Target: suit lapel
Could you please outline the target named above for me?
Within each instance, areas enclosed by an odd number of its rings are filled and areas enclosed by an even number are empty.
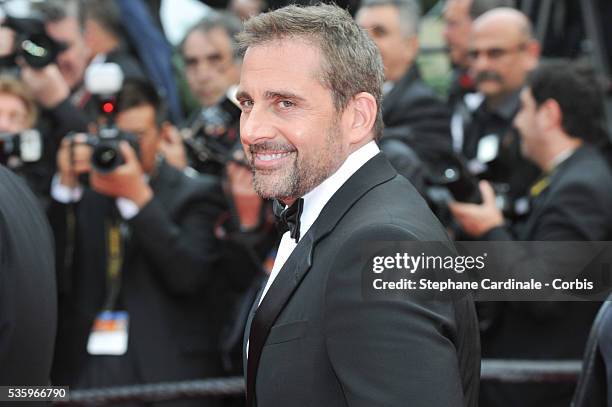
[[[258,308],[257,306],[258,298],[254,305],[252,320],[249,328],[249,344],[247,366],[247,406],[254,406],[255,382],[256,372],[258,367],[262,349],[272,326],[287,302],[311,266],[313,241],[314,225],[300,241],[279,272]]]
[[[246,372],[247,378],[247,407],[255,407],[255,387],[257,371],[262,350],[270,330],[292,295],[309,270],[312,264],[312,251],[317,242],[330,233],[338,222],[361,197],[374,187],[395,177],[397,173],[389,163],[383,154],[379,153],[364,165],[336,192],[325,206],[317,219],[298,244],[279,272],[258,308],[259,295],[253,306],[246,329],[249,334],[249,348]]]
[[[243,339],[243,371],[246,376],[248,366],[247,365],[248,358],[247,351],[247,345],[249,340],[252,323],[261,297],[267,281],[265,279],[259,288],[254,300],[250,308],[245,328]]]

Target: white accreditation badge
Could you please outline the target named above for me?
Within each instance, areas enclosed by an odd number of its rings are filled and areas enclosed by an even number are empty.
[[[102,311],[95,319],[92,330],[90,334],[87,346],[87,350],[90,355],[122,355],[126,353],[128,344],[128,333],[129,317],[127,311]]]

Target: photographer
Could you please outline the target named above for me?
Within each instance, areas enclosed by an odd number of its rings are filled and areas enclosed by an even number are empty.
[[[602,97],[593,74],[567,61],[560,61],[541,65],[527,78],[527,86],[520,94],[520,108],[513,122],[521,137],[522,154],[542,170],[543,174],[530,190],[531,213],[524,221],[508,227],[496,203],[495,194],[489,183],[481,183],[482,205],[454,203],[449,207],[467,234],[482,240],[495,241],[596,241],[609,240],[612,236],[612,172],[602,154],[596,147],[605,137],[602,131],[603,115]],[[591,323],[598,307],[596,303],[556,302],[498,302],[487,304],[487,329],[482,332],[482,356],[497,359],[581,359]],[[569,405],[573,391],[573,385],[482,383],[480,406],[556,406]]]
[[[120,11],[115,1],[95,0],[86,0],[81,3],[80,12],[80,23],[82,27],[84,40],[93,57],[92,63],[114,62],[119,65],[125,77],[144,78],[145,74],[137,59],[130,54],[127,43],[124,39],[126,36],[121,21]]]
[[[40,120],[35,124],[42,137],[42,155],[37,163],[31,166],[36,174],[36,185],[32,185],[37,195],[44,201],[48,199],[50,181],[55,169],[55,157],[61,138],[70,131],[87,131],[88,117],[77,107],[84,94],[79,90],[88,61],[89,54],[84,45],[75,14],[77,2],[73,1],[60,2],[50,1],[33,7],[32,17],[39,11],[42,18],[15,18],[8,15],[3,22],[0,41],[5,45],[0,52],[3,70],[12,72],[18,76],[36,102],[40,110]],[[29,42],[38,47],[33,50],[24,46]]]
[[[0,164],[4,165],[25,179],[28,185],[35,193],[45,207],[45,195],[43,191],[48,188],[46,183],[50,180],[45,170],[38,162],[41,158],[43,141],[38,130],[34,128],[38,117],[38,107],[23,83],[16,78],[4,74],[0,78]]]
[[[55,202],[51,209],[58,250],[60,305],[59,331],[53,373],[54,382],[82,388],[195,379],[219,375],[217,347],[221,311],[218,307],[220,299],[216,289],[219,279],[215,265],[218,249],[213,228],[218,215],[220,190],[217,181],[208,177],[190,178],[167,164],[158,154],[160,140],[170,128],[164,121],[163,104],[154,87],[142,80],[126,80],[116,99],[116,124],[121,131],[132,133],[138,140],[138,152],[124,139],[118,145],[124,163],[111,171],[99,172],[99,161],[90,159],[97,153],[85,142],[91,142],[94,136],[81,134],[65,139],[58,154],[58,169],[52,190]],[[83,174],[89,174],[90,188],[79,182]],[[103,341],[105,335],[112,335],[118,342]],[[109,324],[117,329],[105,332]]]
[[[37,119],[38,111],[36,104],[21,82],[14,78],[9,76],[0,76],[0,132],[5,133],[17,133],[23,130],[33,127]]]
[[[190,90],[202,106],[189,121],[188,128],[184,131],[187,150],[187,163],[199,172],[217,175],[221,175],[224,166],[222,156],[239,141],[238,130],[240,111],[233,99],[232,90],[239,80],[241,62],[234,37],[242,28],[241,22],[237,17],[227,13],[211,12],[189,30],[179,47],[185,64],[185,73]],[[179,160],[178,165],[186,165]]]
[[[491,182],[504,206],[506,216],[517,219],[527,214],[524,203],[530,185],[540,173],[536,167],[521,156],[519,138],[511,126],[519,107],[519,94],[529,72],[537,66],[541,48],[533,34],[531,24],[527,16],[513,8],[499,7],[485,12],[472,22],[468,49],[469,71],[474,80],[477,93],[468,93],[454,105],[451,127],[454,149],[465,157],[471,174],[481,179]]]

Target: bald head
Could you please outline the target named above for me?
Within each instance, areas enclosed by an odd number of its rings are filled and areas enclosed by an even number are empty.
[[[468,50],[470,33],[473,20],[490,10],[502,7],[508,7],[513,4],[513,0],[447,0],[443,11],[443,15],[445,23],[443,34],[449,50],[450,61],[455,65],[466,68],[468,64]]]
[[[526,15],[516,9],[503,7],[490,10],[473,21],[472,36],[477,34],[503,31],[512,36],[517,40],[527,41],[533,38],[532,27],[531,23]]]
[[[533,38],[531,24],[528,18],[520,11],[510,8],[496,8],[483,14],[473,22],[470,40],[470,69],[475,79],[478,90],[486,96],[489,102],[501,102],[504,98],[517,91],[523,86],[527,73],[536,67],[538,61],[540,48]]]

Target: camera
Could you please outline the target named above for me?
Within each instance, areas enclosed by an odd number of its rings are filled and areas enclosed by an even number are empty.
[[[444,161],[445,165],[433,170],[428,174],[427,179],[429,186],[427,189],[427,196],[430,201],[438,205],[444,205],[453,200],[463,202],[478,204],[482,203],[478,182],[478,179],[469,172],[465,163],[459,156],[451,155]]]
[[[101,128],[97,134],[86,134],[85,143],[93,148],[91,159],[92,168],[98,172],[103,173],[107,173],[111,172],[126,162],[120,152],[119,145],[120,141],[127,141],[139,156],[139,146],[138,139],[132,134],[121,131],[115,127],[109,128]],[[72,146],[75,144],[76,133],[67,134]]]
[[[91,160],[93,169],[101,173],[109,173],[125,162],[119,147],[120,141],[127,141],[139,156],[139,143],[135,135],[121,131],[115,126],[114,121],[116,94],[120,91],[123,84],[123,74],[120,67],[114,63],[92,64],[85,72],[85,87],[97,100],[103,120],[96,134],[86,134],[85,144],[92,146],[93,150]],[[71,141],[73,146],[76,134],[71,133],[67,136]]]
[[[222,102],[217,105],[203,109],[198,114],[190,127],[181,130],[181,136],[185,144],[188,156],[195,169],[201,172],[217,174],[221,172],[229,160],[246,166],[244,159],[240,157],[236,147],[240,145],[239,141],[238,126],[241,111],[234,96],[236,88],[231,88],[227,93]]]
[[[16,133],[6,133],[0,132],[0,163],[8,166],[12,168],[18,167],[22,163],[29,163],[39,161],[42,155],[42,140],[39,131],[35,129],[29,129]]]
[[[16,66],[16,59],[21,57],[30,67],[40,69],[56,61],[57,56],[67,48],[65,44],[57,41],[50,37],[46,32],[44,22],[36,18],[18,18],[7,14],[2,25],[15,31],[15,41],[13,45],[13,53],[2,59],[2,63],[7,67]]]

